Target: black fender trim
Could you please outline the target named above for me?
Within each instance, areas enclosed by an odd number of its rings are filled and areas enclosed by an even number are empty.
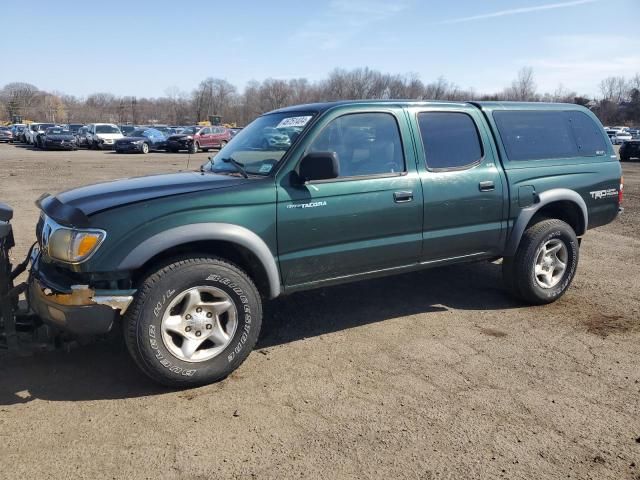
[[[281,293],[281,285],[278,267],[275,259],[266,243],[255,233],[238,225],[222,223],[196,223],[173,228],[157,234],[144,241],[131,251],[122,261],[117,270],[134,270],[140,267],[155,256],[171,248],[196,241],[217,240],[233,243],[248,249],[256,256],[263,266],[268,278],[270,298],[278,297]]]
[[[529,222],[538,211],[545,206],[558,201],[569,201],[577,205],[581,210],[583,217],[583,223],[584,227],[581,231],[577,231],[575,235],[579,236],[584,234],[588,225],[588,212],[586,204],[584,200],[576,191],[562,188],[548,190],[538,194],[539,201],[532,206],[522,209],[516,220],[508,240],[506,249],[505,256],[513,256],[516,252],[522,236]]]

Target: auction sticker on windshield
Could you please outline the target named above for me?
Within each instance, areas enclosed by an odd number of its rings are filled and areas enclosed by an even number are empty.
[[[292,117],[284,118],[275,128],[294,127],[304,127],[313,116],[298,116],[296,117]]]

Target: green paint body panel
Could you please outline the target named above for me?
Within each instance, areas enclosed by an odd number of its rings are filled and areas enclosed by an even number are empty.
[[[497,109],[582,110],[600,125],[591,112],[575,105],[534,104],[513,103],[383,102],[358,101],[294,107],[280,111],[317,112],[312,122],[269,177],[250,179],[237,185],[147,200],[102,211],[90,216],[91,226],[107,231],[107,238],[96,254],[84,263],[69,268],[80,273],[99,274],[113,273],[129,252],[146,240],[171,228],[202,223],[221,223],[237,225],[253,232],[266,244],[278,267],[282,293],[379,275],[474,259],[499,257],[503,255],[517,219],[525,209],[533,207],[540,193],[554,189],[567,189],[578,193],[588,208],[588,229],[611,222],[619,212],[618,198],[595,199],[591,192],[619,188],[621,173],[620,165],[609,142],[604,156],[509,162],[491,114]],[[395,117],[401,136],[407,171],[398,174],[345,178],[302,184],[295,182],[293,173],[307,148],[324,126],[339,116],[363,112],[385,112]],[[417,121],[417,114],[429,111],[466,113],[475,121],[482,145],[483,158],[471,168],[448,171],[429,171]],[[401,203],[394,202],[395,192],[412,192],[412,201]],[[496,189],[482,192],[478,186],[485,181],[492,181]],[[117,272],[124,276],[133,272]]]

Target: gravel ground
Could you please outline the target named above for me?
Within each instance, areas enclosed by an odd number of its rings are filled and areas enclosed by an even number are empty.
[[[516,303],[502,290],[499,266],[486,263],[456,266],[296,294],[267,304],[263,334],[256,350],[233,376],[217,384],[184,392],[160,389],[138,372],[118,339],[98,340],[75,349],[18,357],[0,356],[0,478],[129,478],[403,478],[640,479],[640,294],[640,162],[624,164],[626,211],[619,221],[586,234],[577,277],[569,292],[554,305],[533,308]],[[187,154],[118,155],[108,152],[38,152],[22,146],[0,145],[0,199],[16,207],[17,260],[24,255],[31,242],[38,213],[33,203],[39,195],[101,180],[187,168]],[[191,167],[206,161],[206,153],[191,157]]]

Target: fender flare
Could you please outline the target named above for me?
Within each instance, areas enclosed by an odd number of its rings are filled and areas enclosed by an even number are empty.
[[[267,275],[269,287],[269,298],[275,298],[281,294],[281,285],[278,267],[275,259],[266,243],[256,234],[246,228],[237,225],[224,223],[196,223],[172,228],[157,234],[145,240],[127,254],[118,266],[118,270],[134,270],[140,267],[155,256],[171,248],[196,241],[217,240],[230,242],[250,250],[259,260]]]
[[[507,243],[507,247],[505,252],[505,256],[513,256],[516,252],[522,236],[529,222],[538,211],[545,206],[558,201],[569,201],[577,205],[582,212],[584,228],[580,231],[576,232],[577,236],[584,235],[588,226],[588,212],[586,204],[582,196],[575,191],[563,188],[558,188],[545,191],[538,195],[538,200],[534,205],[522,209],[515,222]]]

